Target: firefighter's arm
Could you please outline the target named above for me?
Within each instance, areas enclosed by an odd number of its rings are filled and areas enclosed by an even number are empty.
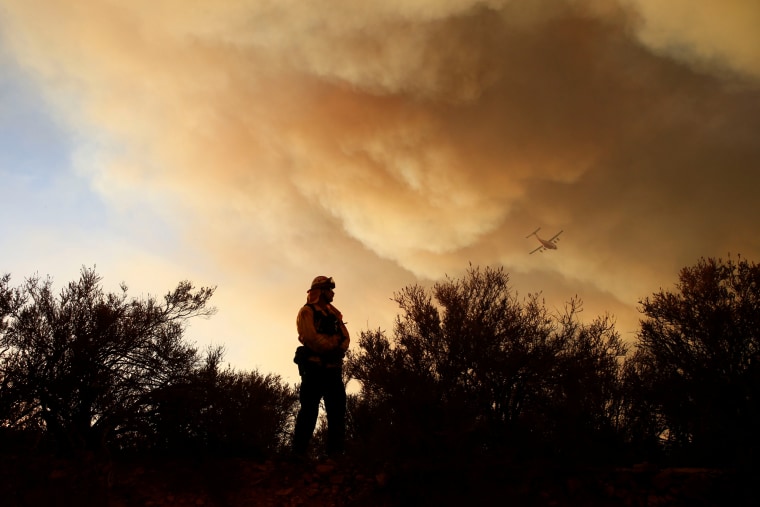
[[[297,328],[299,335],[299,341],[317,354],[321,354],[335,349],[338,345],[338,337],[324,334],[318,333],[314,325],[314,316],[311,308],[307,306],[303,306],[299,312],[297,318]]]
[[[350,342],[350,338],[349,333],[344,323],[340,319],[339,326],[343,337],[339,344],[340,348],[345,352],[349,347]]]
[[[338,346],[344,353],[349,348],[350,340],[350,336],[346,326],[343,320],[342,313],[336,308],[332,304],[328,305],[328,310],[336,316],[339,328],[341,335],[338,342]]]

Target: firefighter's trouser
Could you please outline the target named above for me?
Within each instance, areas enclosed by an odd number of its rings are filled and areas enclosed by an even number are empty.
[[[300,397],[300,409],[297,416],[293,439],[293,451],[298,454],[305,454],[317,423],[320,401],[324,399],[327,418],[327,451],[328,455],[342,452],[344,447],[345,433],[346,399],[345,387],[343,383],[341,367],[333,367],[329,368],[318,365],[311,365],[303,369],[301,376]]]

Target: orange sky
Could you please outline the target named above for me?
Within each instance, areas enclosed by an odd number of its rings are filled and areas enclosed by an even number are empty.
[[[617,316],[619,332],[629,338],[637,327],[636,301],[676,282],[678,270],[704,256],[742,255],[757,262],[760,246],[756,233],[760,150],[760,4],[753,0],[539,0],[241,1],[132,0],[0,0],[1,52],[66,138],[69,150],[49,177],[69,174],[85,183],[89,198],[102,204],[103,235],[93,239],[76,219],[52,227],[44,216],[12,230],[16,239],[0,267],[18,282],[35,271],[52,274],[61,285],[76,276],[80,266],[96,264],[108,285],[126,281],[133,295],[165,292],[182,279],[219,287],[215,300],[220,314],[190,326],[188,339],[225,345],[231,365],[294,377],[295,315],[312,278],[322,273],[337,278],[336,301],[355,336],[363,329],[390,329],[396,309],[389,298],[405,285],[461,276],[469,265],[503,265],[520,295],[542,290],[550,307],[559,309],[574,294],[585,300],[584,319],[608,312]],[[546,237],[563,228],[558,251],[527,255],[538,243],[524,237],[539,226]]]

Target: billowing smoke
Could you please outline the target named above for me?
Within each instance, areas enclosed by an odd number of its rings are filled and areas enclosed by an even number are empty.
[[[142,209],[141,220],[167,223],[229,288],[229,307],[254,308],[289,330],[309,280],[318,274],[336,275],[345,315],[356,315],[355,330],[381,325],[393,311],[387,299],[405,284],[460,274],[469,264],[503,264],[522,293],[544,291],[557,305],[576,294],[586,300],[589,317],[607,311],[618,314],[627,332],[634,327],[636,300],[675,281],[678,269],[703,257],[739,252],[751,257],[760,251],[752,232],[760,206],[753,195],[758,183],[760,114],[758,8],[753,1],[546,0],[518,1],[441,0],[217,1],[144,0],[131,2],[4,0],[5,42],[43,86],[51,103],[81,139],[75,164],[119,214]],[[547,236],[564,229],[558,252],[527,255],[538,243],[524,237],[539,225]]]

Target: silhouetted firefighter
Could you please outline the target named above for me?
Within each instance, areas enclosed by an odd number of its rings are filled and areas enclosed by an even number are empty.
[[[301,378],[300,395],[300,409],[297,417],[293,439],[293,452],[300,457],[305,456],[317,422],[320,401],[324,398],[328,424],[327,445],[327,454],[333,456],[343,452],[345,435],[346,394],[342,376],[343,358],[350,342],[349,334],[339,310],[332,305],[335,284],[332,278],[318,275],[313,281],[307,293],[307,302],[300,310],[297,317],[298,338],[302,345],[297,348],[294,361],[298,366]]]

